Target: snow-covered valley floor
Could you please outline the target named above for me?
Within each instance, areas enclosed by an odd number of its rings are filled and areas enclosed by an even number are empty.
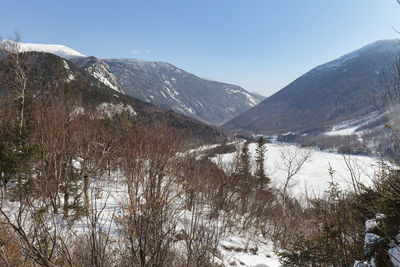
[[[371,186],[375,172],[376,174],[380,169],[379,161],[371,157],[355,155],[344,155],[305,148],[300,148],[292,144],[279,144],[269,143],[265,145],[267,149],[264,166],[267,173],[272,178],[272,184],[278,187],[284,183],[287,176],[288,167],[284,165],[290,159],[294,159],[293,162],[299,161],[304,156],[309,154],[309,158],[302,166],[299,171],[293,178],[293,190],[296,195],[300,197],[305,196],[306,192],[310,196],[322,196],[328,188],[329,184],[332,180],[329,170],[330,166],[334,172],[333,177],[335,182],[339,183],[342,190],[351,190],[353,185],[351,177],[353,176],[357,181]],[[235,157],[235,153],[230,153],[216,156],[213,160],[228,165]],[[254,164],[255,157],[256,143],[251,143],[249,149]]]
[[[334,181],[338,183],[343,190],[352,190],[351,172],[357,181],[367,184],[371,184],[375,173],[379,171],[379,164],[375,159],[365,156],[348,156],[308,149],[286,144],[266,144],[267,151],[265,159],[265,168],[272,179],[273,185],[279,188],[284,183],[287,173],[284,158],[295,161],[308,154],[310,158],[304,163],[300,170],[293,178],[293,193],[301,199],[306,195],[311,196],[322,196],[327,189],[332,179],[329,170],[330,166],[334,171]],[[280,266],[278,256],[274,253],[272,242],[260,236],[256,237],[248,237],[245,233],[231,232],[223,234],[220,238],[218,247],[221,258],[214,261],[226,265],[269,267]],[[116,225],[113,221],[113,216],[119,213],[120,206],[126,195],[126,189],[122,181],[122,174],[115,174],[114,181],[96,184],[92,188],[99,190],[97,204],[99,208],[104,207],[102,218],[102,223],[111,228],[110,234],[116,233]],[[217,155],[213,160],[228,165],[235,157],[235,153]],[[254,162],[256,144],[250,144],[249,149]],[[181,221],[190,220],[191,212],[185,212]],[[75,230],[85,226],[85,220],[75,225]]]
[[[303,148],[299,148],[294,145],[282,144],[266,144],[267,151],[265,159],[265,168],[272,181],[273,186],[280,188],[284,182],[287,175],[287,163],[291,158],[294,166],[298,160],[305,156],[309,157],[297,174],[293,176],[292,193],[302,199],[305,195],[312,196],[322,196],[327,189],[332,178],[329,172],[330,166],[334,171],[334,178],[343,190],[352,189],[351,172],[355,180],[371,185],[374,173],[379,171],[379,164],[374,158],[363,156],[346,156]],[[270,267],[280,266],[278,257],[274,251],[272,241],[259,235],[254,236],[231,227],[230,231],[222,232],[218,242],[219,257],[213,260],[225,266],[247,266]],[[127,191],[123,175],[115,171],[110,177],[91,183],[91,202],[99,213],[99,226],[113,238],[118,238],[118,225],[115,221],[116,216],[121,216],[121,206],[127,198]],[[74,223],[72,231],[76,234],[85,232],[90,223],[88,219],[82,218]],[[186,228],[185,222],[191,219],[191,212],[184,209],[180,212],[178,230]],[[235,153],[217,155],[213,161],[227,165],[235,158]],[[249,149],[254,164],[256,144],[250,144]],[[209,227],[222,225],[222,221],[206,222]],[[17,203],[12,203],[10,208],[16,208]],[[175,244],[179,247],[179,243],[184,241],[180,241]],[[200,152],[206,149],[202,148]]]

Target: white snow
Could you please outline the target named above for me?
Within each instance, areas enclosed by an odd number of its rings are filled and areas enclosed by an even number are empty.
[[[400,266],[400,245],[399,247],[398,245],[388,249],[388,253],[390,257],[391,263],[392,261],[393,266],[398,267]]]
[[[370,219],[371,220],[367,220],[365,223],[365,227],[367,232],[372,231],[378,226],[378,224],[375,219]]]
[[[205,145],[186,151],[189,153],[201,152],[203,151],[210,150],[219,146],[219,144],[213,144],[211,145]]]
[[[343,136],[347,135],[351,135],[355,134],[356,130],[360,127],[359,126],[355,126],[346,128],[342,128],[334,126],[331,131],[325,133],[325,135],[339,135]]]
[[[368,247],[372,245],[378,241],[378,240],[382,238],[378,235],[371,233],[366,233],[365,236],[365,240],[364,240],[366,248],[368,249]]]
[[[106,67],[102,64],[96,64],[88,67],[88,72],[94,77],[107,86],[116,91],[121,93],[125,93],[117,86],[118,84],[114,75],[108,71]]]
[[[257,236],[249,236],[245,234],[241,234],[234,229],[231,231],[222,231],[223,227],[223,221],[214,219],[210,220],[207,211],[199,218],[200,222],[211,230],[220,229],[221,232],[218,231],[221,235],[217,246],[220,256],[214,258],[214,262],[229,266],[235,265],[238,266],[248,266],[271,267],[280,266],[278,258],[273,251],[272,242],[261,237]],[[118,231],[119,227],[115,220],[121,213],[122,204],[126,201],[127,193],[127,189],[122,172],[117,171],[113,171],[110,176],[106,176],[91,180],[89,194],[91,202],[91,211],[95,212],[98,219],[98,228],[105,232],[109,233],[112,239],[118,238]],[[66,222],[60,216],[57,220],[57,226],[59,226],[59,231],[69,231],[65,234],[72,234],[75,236],[87,232],[91,224],[90,218],[83,217],[77,220],[72,226],[72,232],[70,232],[66,226]],[[190,229],[190,224],[193,213],[187,210],[183,210],[177,213],[178,219],[178,227],[177,231]],[[77,158],[72,161],[73,168],[80,169],[83,159]],[[175,246],[178,249],[185,250],[185,244],[181,242],[177,242]],[[212,148],[218,145],[204,146],[192,151],[202,151],[208,148]],[[18,209],[16,202],[14,206],[10,205],[10,213],[12,208]],[[29,226],[29,221],[24,222]],[[105,103],[105,106],[110,106]]]
[[[131,105],[126,104],[118,103],[120,104],[106,103],[104,102],[97,106],[97,111],[103,116],[113,117],[117,114],[119,114],[123,112],[128,112],[130,116],[134,116],[138,114],[134,111],[134,110]]]
[[[189,107],[182,103],[180,103],[180,106],[174,107],[175,112],[176,111],[180,111],[181,113],[188,114],[188,113],[192,114],[196,114],[196,111],[193,109]]]
[[[99,225],[103,231],[109,231],[111,237],[114,238],[118,237],[118,227],[115,221],[115,216],[120,215],[121,209],[121,205],[127,196],[127,189],[119,172],[113,172],[111,177],[94,181],[91,181],[90,190],[90,197],[94,203],[92,203],[92,210],[98,211],[99,221]],[[82,232],[90,226],[89,218],[83,217],[74,223],[72,230],[78,233]]]
[[[171,87],[172,86],[170,82],[167,80],[164,81],[164,82],[166,85]]]
[[[81,166],[83,159],[78,157],[78,158],[72,160],[72,164],[73,168],[77,169],[81,169]]]
[[[75,57],[84,57],[86,56],[82,54],[73,49],[63,45],[53,44],[46,44],[24,43],[20,43],[20,51],[23,52],[34,51],[41,52],[45,52],[54,54],[64,58],[69,59]]]
[[[363,133],[365,131],[357,131],[359,128],[378,120],[382,118],[383,115],[377,111],[375,111],[370,114],[354,119],[349,120],[341,122],[341,123],[334,125],[330,131],[323,133],[326,135],[351,135],[355,134],[359,135]]]
[[[379,171],[379,163],[373,158],[365,156],[358,156],[354,155],[348,156],[344,156],[340,154],[324,152],[316,150],[312,150],[310,159],[306,161],[300,171],[293,179],[294,184],[293,189],[293,193],[301,198],[306,193],[321,196],[328,190],[331,177],[328,170],[330,165],[334,171],[334,178],[341,188],[345,190],[352,190],[352,185],[351,174],[347,167],[345,159],[350,163],[353,169],[355,178],[360,182],[371,185],[375,173]],[[267,173],[272,179],[272,183],[278,186],[282,185],[286,178],[287,172],[283,165],[281,154],[284,153],[293,155],[295,153],[307,153],[308,148],[300,148],[294,145],[282,144],[271,144],[266,144],[267,151],[265,157],[265,169]],[[234,159],[236,153],[231,153],[218,156],[215,161],[227,164]],[[249,145],[249,150],[252,156],[254,166],[254,161],[255,151],[257,144],[253,143]]]
[[[127,104],[119,103],[118,104],[110,103],[103,102],[96,107],[97,115],[102,116],[110,117],[111,118],[115,116],[116,114],[120,114],[127,111],[130,116],[134,116],[137,115],[137,114],[131,105]],[[71,113],[69,117],[73,118],[77,116],[85,113],[85,109],[82,107],[77,106]]]
[[[81,115],[85,113],[85,109],[82,107],[79,106],[75,108],[70,114],[70,118],[73,118],[79,115]]]
[[[192,108],[186,107],[186,109],[189,113],[194,114],[196,113]]]
[[[66,70],[68,74],[68,76],[66,81],[69,82],[75,79],[75,75],[72,72],[68,64],[65,60],[64,61],[63,59],[64,67]]]
[[[375,219],[377,220],[381,220],[386,218],[387,217],[383,214],[379,213],[375,215]]]
[[[223,233],[218,242],[218,249],[222,257],[221,259],[215,258],[216,262],[220,262],[226,266],[231,266],[234,262],[239,266],[252,266],[273,267],[280,266],[278,257],[273,251],[272,242],[260,237],[252,237],[241,234],[235,231],[227,233]],[[91,194],[96,196],[96,206],[98,210],[104,209],[100,218],[100,223],[106,230],[110,229],[111,236],[117,237],[117,229],[118,227],[113,218],[120,213],[121,205],[126,198],[127,190],[122,174],[117,172],[105,181],[100,181],[92,182],[91,187]],[[179,222],[177,232],[180,229],[186,230],[190,225],[191,217],[194,215],[189,210],[183,210],[179,216]],[[82,219],[74,225],[74,230],[81,231],[88,225],[87,219]],[[207,222],[209,217],[205,215],[200,219],[209,227],[217,227],[223,222],[211,221]],[[211,145],[201,147],[195,150],[202,150],[215,146]]]
[[[174,89],[172,87],[170,88],[167,86],[163,87],[165,88],[168,95],[178,103],[182,103],[181,102],[178,98],[175,97],[179,95],[179,93]],[[172,89],[172,93],[171,91]]]
[[[230,266],[234,265],[239,266],[250,266],[269,267],[280,266],[279,259],[273,251],[272,243],[266,241],[261,238],[253,238],[249,240],[245,236],[241,236],[233,233],[228,236],[221,238],[219,242],[219,249],[223,259],[222,261],[225,266]]]
[[[227,93],[230,94],[241,93],[241,91],[239,90],[227,89]]]
[[[395,240],[391,240],[388,243],[387,235],[385,238],[373,233],[371,233],[375,228],[379,227],[379,221],[376,220],[382,220],[387,217],[383,214],[379,213],[375,215],[375,219],[370,219],[365,222],[366,230],[364,241],[364,248],[367,254],[373,252],[376,246],[377,242],[383,242],[387,243],[388,247],[387,253],[393,266],[400,267],[400,247],[399,243],[400,239],[400,232],[395,238]],[[376,267],[375,258],[375,251],[373,255],[369,260],[364,262],[356,261],[353,267]]]
[[[64,68],[68,71],[70,71],[70,68],[68,64],[65,60],[63,60],[64,66]]]
[[[237,89],[231,89],[229,85],[225,86],[227,94],[240,94],[245,96],[247,100],[249,105],[252,107],[258,104],[259,102],[258,100],[248,93],[246,91]]]
[[[229,266],[235,264],[238,266],[256,266],[271,267],[280,266],[278,257],[273,251],[272,242],[261,237],[248,236],[245,234],[239,234],[240,231],[232,231],[221,233],[217,247],[221,256],[220,258],[214,258],[215,262]],[[92,202],[92,210],[98,212],[99,220],[99,225],[103,231],[109,232],[112,238],[118,238],[118,226],[115,221],[115,217],[121,214],[121,205],[126,200],[127,194],[127,188],[123,176],[119,171],[111,172],[111,176],[91,181],[90,188],[90,198]],[[191,211],[183,210],[179,214],[179,220],[177,228],[177,232],[181,229],[187,231],[190,229],[191,219],[193,215]],[[88,218],[83,217],[73,224],[72,230],[77,234],[84,232],[89,227],[90,223]],[[216,226],[221,231],[222,221],[210,220],[206,211],[199,219],[205,222],[201,223],[214,231]],[[208,145],[186,152],[189,153],[198,152],[218,146],[219,145]],[[73,160],[73,166],[78,169],[80,168],[82,159],[78,158]],[[184,253],[185,245],[178,242],[175,247],[181,249]]]

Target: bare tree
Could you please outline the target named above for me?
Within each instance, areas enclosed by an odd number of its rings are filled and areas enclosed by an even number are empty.
[[[181,194],[175,174],[182,164],[181,157],[177,154],[180,146],[176,134],[159,135],[160,132],[169,132],[168,128],[158,128],[152,133],[148,133],[147,138],[137,139],[135,135],[130,134],[136,129],[132,128],[124,135],[128,137],[124,153],[127,156],[123,158],[122,167],[126,181],[128,192],[127,200],[122,205],[124,214],[118,218],[124,240],[126,250],[129,255],[129,264],[140,266],[156,266],[169,265],[173,259],[170,248],[175,238],[179,215],[179,201]]]
[[[27,78],[26,73],[20,59],[20,55],[21,51],[20,46],[21,36],[16,32],[13,41],[8,41],[6,49],[8,50],[9,54],[8,59],[10,63],[10,66],[14,74],[14,79],[13,83],[14,87],[14,91],[16,95],[16,99],[20,102],[19,114],[19,119],[20,133],[21,135],[24,124],[25,109],[27,89]]]
[[[6,203],[4,191],[1,191],[0,214],[3,219],[0,223],[1,224],[11,227],[18,238],[17,244],[21,247],[24,257],[31,260],[36,263],[43,266],[57,266],[55,262],[63,262],[67,265],[72,266],[69,250],[68,241],[62,236],[60,226],[56,223],[57,219],[57,215],[52,212],[49,213],[44,210],[42,206],[37,207],[35,201],[31,196],[27,195],[22,199],[19,200],[18,206],[14,207]]]
[[[284,183],[281,190],[282,198],[283,213],[283,217],[286,217],[286,203],[289,191],[294,186],[293,179],[300,171],[305,163],[310,159],[313,153],[311,149],[302,149],[298,147],[293,148],[295,149],[288,148],[281,150],[280,159],[281,166],[279,168],[285,172],[285,178]]]
[[[304,165],[312,156],[312,149],[304,149],[297,147],[288,147],[281,150],[280,159],[280,166],[277,167],[286,173],[283,185],[279,190],[279,196],[280,210],[279,214],[280,218],[275,224],[275,234],[278,238],[281,246],[285,246],[287,240],[291,238],[293,234],[295,234],[300,224],[299,220],[301,219],[298,213],[302,210],[298,206],[297,200],[294,199],[291,193],[291,189],[295,186],[294,178],[301,170]]]

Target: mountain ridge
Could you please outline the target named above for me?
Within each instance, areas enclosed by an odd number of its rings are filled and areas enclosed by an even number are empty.
[[[54,54],[61,57],[66,58],[64,59],[69,59],[77,57],[86,57],[86,55],[82,54],[79,52],[67,46],[58,44],[44,44],[30,43],[15,42],[10,40],[5,40],[1,42],[6,49],[10,49],[10,48],[14,47],[18,48],[19,52],[42,52]],[[15,46],[16,43],[19,45]]]
[[[94,77],[88,72],[68,60],[53,54],[38,52],[21,53],[20,60],[23,68],[28,79],[27,87],[32,95],[46,94],[46,91],[51,91],[60,90],[74,101],[77,113],[83,109],[90,108],[107,115],[112,118],[114,114],[126,111],[143,127],[152,127],[158,124],[166,125],[184,136],[188,144],[217,143],[227,141],[229,137],[227,133],[215,127],[204,124],[186,116],[171,111],[165,110],[152,104],[114,90],[103,83]],[[13,79],[9,60],[2,60],[0,63],[0,94],[13,90]]]
[[[205,80],[193,74],[187,72],[169,63],[156,61],[149,61],[121,58],[123,59],[103,59],[110,67],[111,72],[116,76],[117,80],[126,93],[168,109],[170,109],[204,122],[214,125],[219,125],[238,114],[250,108],[260,102],[261,98],[250,93],[238,86],[221,82]]]
[[[249,110],[241,114],[223,125],[224,129],[235,131],[248,131],[259,134],[272,134],[301,131],[305,132],[325,130],[333,125],[349,119],[366,115],[377,109],[370,97],[379,97],[380,89],[380,83],[385,77],[385,73],[392,68],[398,55],[398,40],[381,40],[369,44],[361,48],[336,59],[320,65],[307,72],[276,93]]]
[[[49,52],[70,60],[87,71],[101,82],[117,91],[139,98],[145,101],[182,114],[211,125],[220,125],[259,103],[264,97],[248,92],[240,86],[201,78],[166,62],[158,61],[149,61],[129,58],[103,59],[92,57],[88,57],[68,47],[61,45],[21,44],[21,51],[30,51]]]

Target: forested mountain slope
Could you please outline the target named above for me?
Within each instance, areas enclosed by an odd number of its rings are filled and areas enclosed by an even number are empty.
[[[325,64],[319,66],[306,73],[281,90],[248,111],[236,117],[223,125],[226,129],[234,131],[248,131],[260,134],[272,134],[298,131],[307,132],[318,130],[328,130],[335,124],[348,120],[367,116],[376,110],[375,100],[380,101],[381,83],[385,78],[389,78],[399,51],[399,45],[397,40],[383,40],[368,45],[360,49]]]
[[[193,141],[198,142],[210,142],[212,143],[227,140],[227,135],[219,129],[204,124],[172,111],[168,111],[146,102],[119,92],[100,81],[94,77],[88,72],[80,68],[73,63],[67,60],[52,54],[37,52],[20,53],[20,60],[27,76],[27,84],[28,92],[34,96],[47,91],[57,91],[62,92],[73,100],[76,106],[83,105],[84,108],[89,108],[96,109],[101,107],[113,110],[122,108],[132,112],[132,118],[138,121],[143,127],[162,123],[172,127]],[[0,62],[0,87],[3,94],[15,89],[12,69],[6,59]]]

